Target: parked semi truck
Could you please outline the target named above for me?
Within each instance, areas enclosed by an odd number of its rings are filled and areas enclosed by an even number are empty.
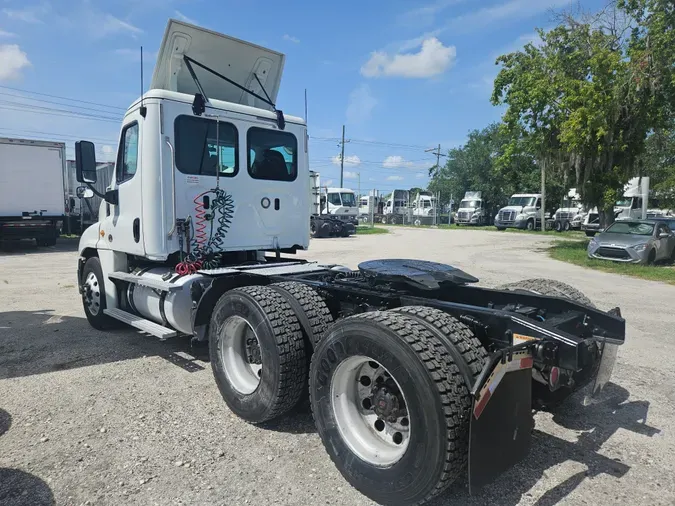
[[[582,204],[580,195],[575,188],[571,188],[568,192],[560,208],[555,211],[553,218],[553,229],[559,232],[580,229],[588,213],[585,210]]]
[[[541,227],[541,219],[540,215],[541,203],[541,194],[530,194],[524,193],[522,194],[515,194],[510,197],[507,206],[500,209],[494,219],[494,224],[497,230],[504,230],[507,228],[517,228],[521,229],[534,230]]]
[[[419,191],[414,197],[412,204],[412,223],[417,226],[422,225],[437,225],[438,209],[437,197],[433,192],[427,191]]]
[[[484,201],[482,198],[482,192],[478,191],[469,191],[465,193],[464,198],[460,201],[458,209],[455,216],[455,223],[458,225],[484,225],[487,223],[488,219],[487,209]]]
[[[51,246],[55,245],[63,224],[65,216],[64,187],[65,161],[65,143],[15,138],[0,138],[0,240],[36,239],[38,246]]]
[[[320,184],[320,173],[310,170],[311,192],[310,209],[310,230],[311,236],[316,238],[329,237],[347,237],[355,233],[355,228],[358,223],[356,216],[355,198],[351,190],[342,189],[336,192],[329,188],[322,188]],[[344,202],[352,203],[347,192],[351,192],[351,199],[354,199],[354,205],[343,206],[341,194],[345,192]],[[340,205],[336,205],[335,193],[337,193]],[[331,199],[334,203],[330,203]]]
[[[452,266],[419,260],[375,260],[361,263],[355,271],[336,262],[308,262],[292,255],[309,247],[310,180],[305,119],[284,114],[275,106],[285,55],[176,20],[168,21],[149,92],[129,106],[122,123],[119,160],[99,212],[99,222],[85,230],[80,240],[77,279],[85,315],[93,327],[106,330],[122,322],[161,339],[183,336],[208,343],[215,382],[230,411],[254,425],[286,415],[309,393],[315,425],[327,452],[346,480],[374,502],[397,505],[424,504],[467,472],[471,492],[485,485],[528,454],[534,421],[532,407],[550,406],[590,383],[595,393],[608,382],[618,346],[625,341],[625,323],[618,308],[602,312],[573,287],[551,280],[529,280],[494,289],[481,286],[476,278]],[[82,140],[76,144],[77,181],[94,186],[97,178],[94,144]]]
[[[379,217],[379,221],[384,224],[402,224],[410,221],[408,210],[410,197],[409,190],[399,189],[394,189],[385,202],[383,209],[383,214]]]

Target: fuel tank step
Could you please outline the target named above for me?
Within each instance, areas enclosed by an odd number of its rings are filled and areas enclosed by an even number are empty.
[[[148,278],[124,272],[114,272],[109,274],[109,279],[115,279],[148,287],[154,289],[167,292],[181,289],[182,287],[178,285],[151,278]]]
[[[161,339],[167,339],[178,335],[177,331],[163,326],[138,316],[119,309],[104,309],[104,314],[123,322],[138,329]]]

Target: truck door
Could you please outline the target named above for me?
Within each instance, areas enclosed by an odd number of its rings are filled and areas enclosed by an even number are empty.
[[[142,238],[143,226],[141,222],[142,208],[141,148],[142,144],[141,119],[140,115],[137,111],[127,116],[121,133],[115,170],[115,178],[110,187],[118,189],[118,204],[105,204],[105,216],[100,219],[102,223],[102,239],[109,248],[118,251],[139,255],[145,255],[144,242]]]

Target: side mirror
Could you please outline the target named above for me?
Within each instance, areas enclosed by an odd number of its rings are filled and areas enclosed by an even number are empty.
[[[81,199],[84,198],[91,198],[95,195],[94,194],[92,190],[84,186],[81,186],[76,189],[76,196]]]
[[[661,239],[669,238],[672,235],[666,232],[661,232],[658,237]]]
[[[96,183],[97,177],[96,164],[95,147],[93,143],[88,141],[77,141],[75,144],[76,166],[76,178],[79,183],[88,183],[92,184]]]

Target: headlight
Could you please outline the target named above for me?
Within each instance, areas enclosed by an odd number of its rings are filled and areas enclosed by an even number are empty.
[[[642,251],[643,251],[647,248],[648,244],[646,243],[642,243],[640,244],[632,245],[631,248],[639,252]]]
[[[520,214],[516,216],[515,221],[521,221],[527,218],[528,217],[524,214]]]

